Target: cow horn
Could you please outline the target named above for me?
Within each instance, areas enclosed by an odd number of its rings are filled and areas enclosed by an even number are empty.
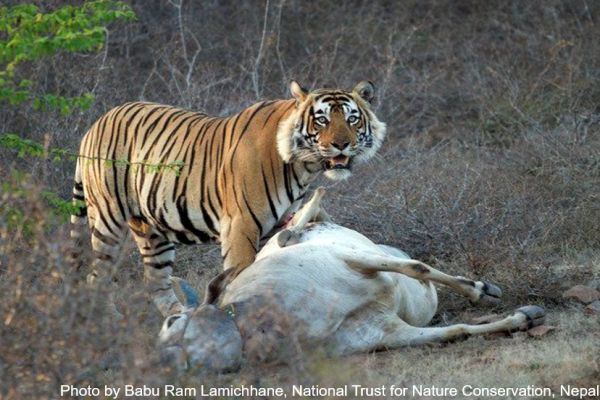
[[[189,309],[194,309],[198,307],[200,303],[198,294],[194,288],[185,280],[177,277],[172,276],[171,280],[177,293],[182,295],[183,299],[184,306]]]

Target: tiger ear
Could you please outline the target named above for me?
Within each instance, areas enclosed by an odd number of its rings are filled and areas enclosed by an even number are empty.
[[[290,91],[292,95],[299,103],[305,100],[307,95],[308,95],[308,91],[301,86],[295,80],[291,80],[290,85]]]
[[[375,95],[375,87],[373,83],[369,81],[362,81],[357,84],[353,90],[353,92],[357,94],[367,102],[372,103]]]

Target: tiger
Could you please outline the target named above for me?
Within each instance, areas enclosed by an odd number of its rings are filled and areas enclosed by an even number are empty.
[[[130,102],[114,108],[97,120],[83,137],[75,168],[73,202],[81,205],[71,217],[73,227],[71,234],[79,249],[86,223],[90,230],[93,255],[88,281],[94,281],[114,265],[127,232],[131,232],[143,260],[145,289],[164,317],[184,310],[171,285],[176,244],[190,244],[215,241],[220,243],[224,269],[233,271],[233,277],[254,261],[260,241],[286,222],[299,207],[311,183],[322,174],[333,180],[343,180],[351,175],[353,164],[372,159],[386,136],[386,124],[378,119],[371,108],[375,92],[373,82],[361,81],[351,91],[323,88],[309,91],[295,81],[290,81],[291,98],[259,102],[230,117],[220,117],[149,102]],[[159,167],[178,165],[177,170]]]

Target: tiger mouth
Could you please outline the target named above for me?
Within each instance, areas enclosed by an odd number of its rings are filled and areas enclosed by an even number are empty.
[[[338,156],[323,160],[323,167],[325,170],[344,169],[350,169],[351,163],[351,157],[340,154]]]

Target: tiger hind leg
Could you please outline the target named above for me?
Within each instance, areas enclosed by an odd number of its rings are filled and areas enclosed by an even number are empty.
[[[87,208],[80,208],[77,212],[72,214],[70,218],[71,222],[70,236],[71,238],[71,246],[69,249],[68,260],[74,267],[76,271],[81,271],[84,265],[82,248],[84,248],[84,239],[86,230],[86,226],[88,223],[87,212]]]
[[[71,225],[70,234],[72,247],[69,249],[68,260],[74,267],[76,271],[81,271],[85,263],[83,259],[83,250],[86,237],[89,242],[89,237],[86,235],[88,223],[92,224],[91,217],[88,221],[88,208],[85,200],[84,189],[79,164],[77,164],[72,193],[72,202],[73,208],[70,219]]]
[[[144,265],[144,278],[147,292],[149,293],[154,303],[164,317],[183,312],[185,311],[185,307],[177,297],[173,288],[171,279],[173,266],[175,257],[175,248],[174,244],[155,228],[138,218],[131,218],[128,223],[142,257]]]
[[[125,224],[107,226],[104,222],[103,218],[94,217],[94,208],[90,210],[91,242],[93,253],[93,258],[91,271],[87,276],[87,284],[93,287],[99,287],[113,284],[112,280],[117,265],[122,242],[126,235],[126,229]],[[113,291],[111,291],[104,305],[107,311],[115,317],[121,317],[121,315],[117,310],[113,296]]]

